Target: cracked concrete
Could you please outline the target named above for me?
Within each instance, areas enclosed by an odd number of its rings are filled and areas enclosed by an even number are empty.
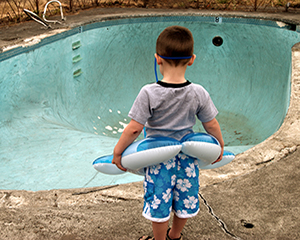
[[[292,80],[290,106],[283,125],[276,133],[260,144],[237,156],[235,161],[228,165],[218,169],[201,171],[200,176],[201,187],[200,192],[204,200],[200,202],[201,212],[194,218],[189,220],[183,232],[186,239],[296,239],[300,237],[297,228],[299,221],[300,209],[299,199],[300,165],[299,161],[300,155],[299,147],[300,143],[300,101],[300,43],[293,47],[292,58]],[[141,216],[143,201],[143,195],[142,182],[99,188],[41,191],[36,192],[0,190],[0,239],[114,239],[136,239],[144,234],[151,234],[151,224]],[[105,17],[139,14],[158,14],[167,13],[186,14],[190,11],[195,14],[193,10],[178,11],[170,10],[141,10],[133,9],[127,10],[121,9],[105,11],[100,9],[85,11],[75,16],[68,16],[69,26],[63,26],[60,32],[87,22],[98,21]],[[23,44],[25,39],[51,31],[36,27],[37,23],[29,22],[8,28],[1,28],[0,33],[6,35],[6,41],[0,41],[1,48],[17,44]],[[277,13],[273,14],[261,13],[211,12],[199,12],[204,15],[237,15],[243,17],[251,17],[269,19],[281,19],[295,23],[300,24],[299,14]],[[222,227],[221,221],[230,234],[226,233]],[[207,206],[213,210],[213,216]]]
[[[299,205],[298,201],[299,197],[299,149],[293,153],[281,159],[255,171],[219,184],[205,187],[202,191],[204,196],[218,217],[224,219],[229,230],[242,239],[298,239],[300,235],[297,229],[297,225],[299,221]],[[250,224],[254,226],[251,228],[246,228],[245,223]]]
[[[213,217],[215,218],[220,225],[220,226],[223,231],[234,239],[235,239],[239,240],[240,238],[236,236],[231,232],[228,229],[226,225],[223,220],[218,217],[213,211],[213,210],[210,205],[209,205],[204,197],[199,193],[199,199],[202,199],[203,202],[207,208],[209,212],[212,216]]]

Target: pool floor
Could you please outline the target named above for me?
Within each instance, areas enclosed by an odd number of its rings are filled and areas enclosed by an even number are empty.
[[[118,139],[113,137],[103,136],[81,131],[46,120],[41,113],[41,109],[26,109],[17,113],[13,121],[0,128],[1,140],[1,146],[0,151],[1,161],[0,172],[3,173],[0,177],[0,183],[1,189],[22,189],[35,191],[40,190],[78,188],[112,185],[137,181],[141,181],[143,177],[128,173],[116,176],[110,175],[106,175],[96,171],[92,166],[92,161],[100,156],[112,154],[113,147],[117,143]],[[226,149],[235,152],[242,152],[253,145],[240,146],[226,147]]]
[[[142,180],[142,177],[127,173],[123,174],[122,178],[109,175],[104,175],[96,171],[92,166],[92,161],[96,158],[102,155],[111,154],[111,149],[116,143],[118,139],[83,132],[53,123],[47,121],[40,116],[40,112],[36,110],[29,112],[26,109],[25,114],[19,113],[17,117],[9,124],[0,128],[1,140],[1,145],[0,152],[1,160],[0,173],[1,171],[0,183],[1,189],[23,189],[36,191],[37,190],[89,187],[111,185],[135,181]]]

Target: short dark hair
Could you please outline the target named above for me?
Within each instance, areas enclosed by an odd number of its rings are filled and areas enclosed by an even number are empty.
[[[171,26],[162,31],[157,39],[156,46],[156,53],[162,56],[169,57],[185,57],[193,55],[194,47],[194,41],[193,36],[190,30],[184,27],[180,26]],[[175,59],[169,60],[171,59],[165,59],[169,64],[177,66],[179,65],[184,65],[188,63],[190,59]]]

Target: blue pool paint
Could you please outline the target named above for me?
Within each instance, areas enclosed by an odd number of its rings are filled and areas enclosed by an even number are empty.
[[[210,93],[212,98],[220,112],[218,117],[228,149],[237,154],[264,140],[275,132],[283,122],[289,104],[291,64],[291,49],[294,44],[300,41],[299,32],[293,31],[294,27],[288,24],[256,19],[205,17],[192,16],[163,16],[159,17],[129,18],[94,23],[43,39],[40,43],[24,48],[20,47],[0,54],[0,113],[0,189],[18,189],[35,190],[88,187],[115,184],[135,181],[143,179],[131,174],[116,176],[101,175],[92,168],[91,164],[98,156],[110,154],[122,131],[129,121],[127,114],[140,88],[147,83],[154,82],[153,60],[156,38],[165,27],[176,24],[188,27],[194,35],[196,60],[193,66],[189,67],[186,77],[193,82],[202,84]],[[217,36],[221,37],[223,41],[221,46],[215,46],[211,41]],[[194,131],[202,131],[201,123],[196,124]]]

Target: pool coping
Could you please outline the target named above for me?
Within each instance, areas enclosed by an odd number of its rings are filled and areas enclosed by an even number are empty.
[[[36,31],[30,31],[26,36],[26,32],[20,33],[19,32],[15,38],[11,37],[6,37],[7,41],[0,41],[0,53],[14,48],[30,46],[39,43],[40,40],[57,34],[90,24],[98,22],[113,20],[132,18],[174,16],[191,16],[212,17],[216,17],[250,19],[280,22],[296,26],[296,31],[300,33],[300,20],[298,16],[300,14],[286,13],[273,13],[251,12],[218,11],[201,10],[203,11],[191,9],[182,10],[166,9],[135,9],[131,8],[129,9],[119,8],[111,9],[107,13],[104,9],[98,8],[96,9],[83,11],[79,14],[85,14],[83,17],[77,19],[77,15],[67,16],[67,20],[61,24],[51,25],[53,29],[46,29],[39,24],[33,21],[22,23],[9,27],[4,27],[0,28],[0,34],[6,32],[10,29],[14,29],[23,26],[25,31],[31,30],[36,28]],[[92,11],[93,16],[86,14],[89,11]],[[57,16],[52,18],[60,20]]]

